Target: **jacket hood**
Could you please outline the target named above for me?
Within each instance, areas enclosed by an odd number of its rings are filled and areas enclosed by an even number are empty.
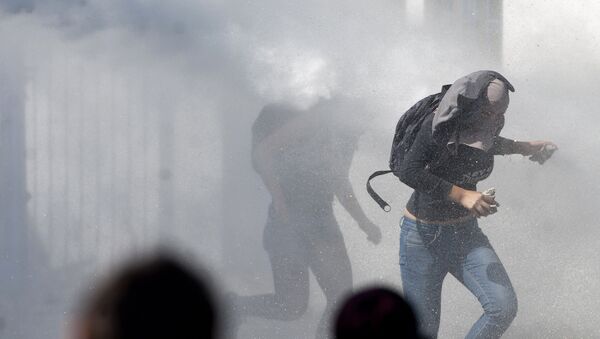
[[[459,126],[468,126],[478,121],[481,117],[482,108],[489,104],[486,94],[486,90],[489,84],[496,79],[502,81],[510,92],[515,92],[514,88],[506,78],[497,72],[489,70],[482,70],[467,75],[458,79],[450,86],[441,100],[434,115],[432,123],[432,132],[434,140],[439,144],[444,145],[453,137]]]

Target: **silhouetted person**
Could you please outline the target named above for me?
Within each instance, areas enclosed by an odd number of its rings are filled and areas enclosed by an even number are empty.
[[[76,339],[210,339],[216,337],[217,326],[217,318],[214,301],[202,279],[181,263],[169,256],[161,255],[131,262],[121,268],[100,285],[99,289],[89,298],[81,316],[79,326],[76,330]]]
[[[362,290],[350,296],[343,304],[337,315],[335,322],[335,339],[405,339],[420,338],[417,331],[417,324],[415,316],[410,306],[399,294],[387,288],[379,287],[375,287]]]
[[[255,170],[260,175],[272,198],[264,233],[263,242],[271,263],[275,292],[270,294],[234,298],[234,303],[239,315],[282,320],[295,320],[304,314],[308,306],[309,292],[309,270],[313,272],[325,296],[327,304],[317,331],[317,338],[325,338],[328,334],[329,319],[339,297],[352,288],[352,271],[342,234],[333,212],[333,203],[335,197],[359,225],[372,243],[379,243],[381,236],[379,228],[370,221],[359,206],[348,178],[351,161],[361,132],[353,123],[362,121],[352,119],[353,112],[364,114],[359,107],[340,100],[319,101],[311,110],[299,110],[287,105],[268,105],[260,113],[253,126],[253,144],[252,159]]]

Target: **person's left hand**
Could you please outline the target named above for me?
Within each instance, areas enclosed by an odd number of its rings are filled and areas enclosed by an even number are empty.
[[[530,155],[529,160],[537,162],[540,164],[542,164],[549,159],[552,155],[558,148],[555,144],[549,141],[528,141],[522,155],[526,156]]]
[[[376,225],[370,221],[359,224],[359,227],[365,232],[367,236],[367,240],[374,244],[379,244],[381,240],[382,236],[380,228]]]
[[[526,141],[524,146],[526,146],[521,149],[521,154],[525,156],[532,155],[533,155],[540,151],[547,145],[556,149],[558,149],[558,145],[557,147],[553,142],[549,141],[541,140],[536,140],[534,141]]]
[[[530,156],[535,154],[540,151],[544,148],[544,146],[548,145],[557,149],[559,148],[553,143],[549,141],[537,140],[535,141],[527,141],[521,151],[522,156]]]

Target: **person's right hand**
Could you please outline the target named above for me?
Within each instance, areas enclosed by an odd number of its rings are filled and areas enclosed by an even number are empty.
[[[367,240],[376,245],[380,243],[382,236],[382,234],[380,228],[376,225],[370,221],[365,221],[367,222],[359,223],[359,226],[367,236]]]
[[[462,195],[459,201],[461,205],[467,209],[474,215],[478,218],[483,217],[496,213],[499,205],[496,201],[494,196],[489,195],[485,195],[481,192],[465,190]]]

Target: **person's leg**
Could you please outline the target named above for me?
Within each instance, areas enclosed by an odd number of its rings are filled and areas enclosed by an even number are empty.
[[[237,296],[233,302],[237,317],[245,317],[250,316],[289,321],[297,319],[304,314],[307,308],[309,296],[309,290],[308,263],[306,254],[306,239],[298,234],[295,230],[302,225],[301,221],[295,219],[284,221],[278,218],[271,206],[263,235],[263,245],[269,257],[273,274],[274,293],[251,296]]]
[[[404,295],[415,311],[421,334],[431,338],[436,338],[438,333],[440,318],[442,284],[447,271],[444,263],[438,255],[433,255],[425,245],[435,245],[432,243],[440,241],[436,227],[425,225],[420,225],[423,231],[423,238],[419,232],[414,221],[403,218],[401,229],[400,244],[400,263],[403,291]]]
[[[238,296],[236,302],[236,308],[241,316],[252,316],[280,320],[293,320],[297,319],[304,314],[307,308],[309,293],[308,267],[306,263],[296,258],[270,254],[271,265],[273,271],[274,293],[261,295],[249,296]]]
[[[326,306],[317,329],[316,338],[320,339],[329,338],[331,334],[330,327],[332,315],[336,309],[341,297],[346,293],[350,292],[352,288],[352,272],[350,262],[342,235],[337,224],[329,225],[325,226],[323,232],[318,238],[314,240],[314,244],[309,261],[311,269],[326,298]],[[335,220],[330,221],[335,223]]]
[[[478,299],[484,310],[483,314],[467,334],[466,338],[499,338],[507,329],[517,314],[517,298],[507,273],[500,260],[486,237],[474,221],[472,225],[456,232],[458,238],[467,240],[462,242],[462,252],[461,259],[456,270],[452,272]]]

